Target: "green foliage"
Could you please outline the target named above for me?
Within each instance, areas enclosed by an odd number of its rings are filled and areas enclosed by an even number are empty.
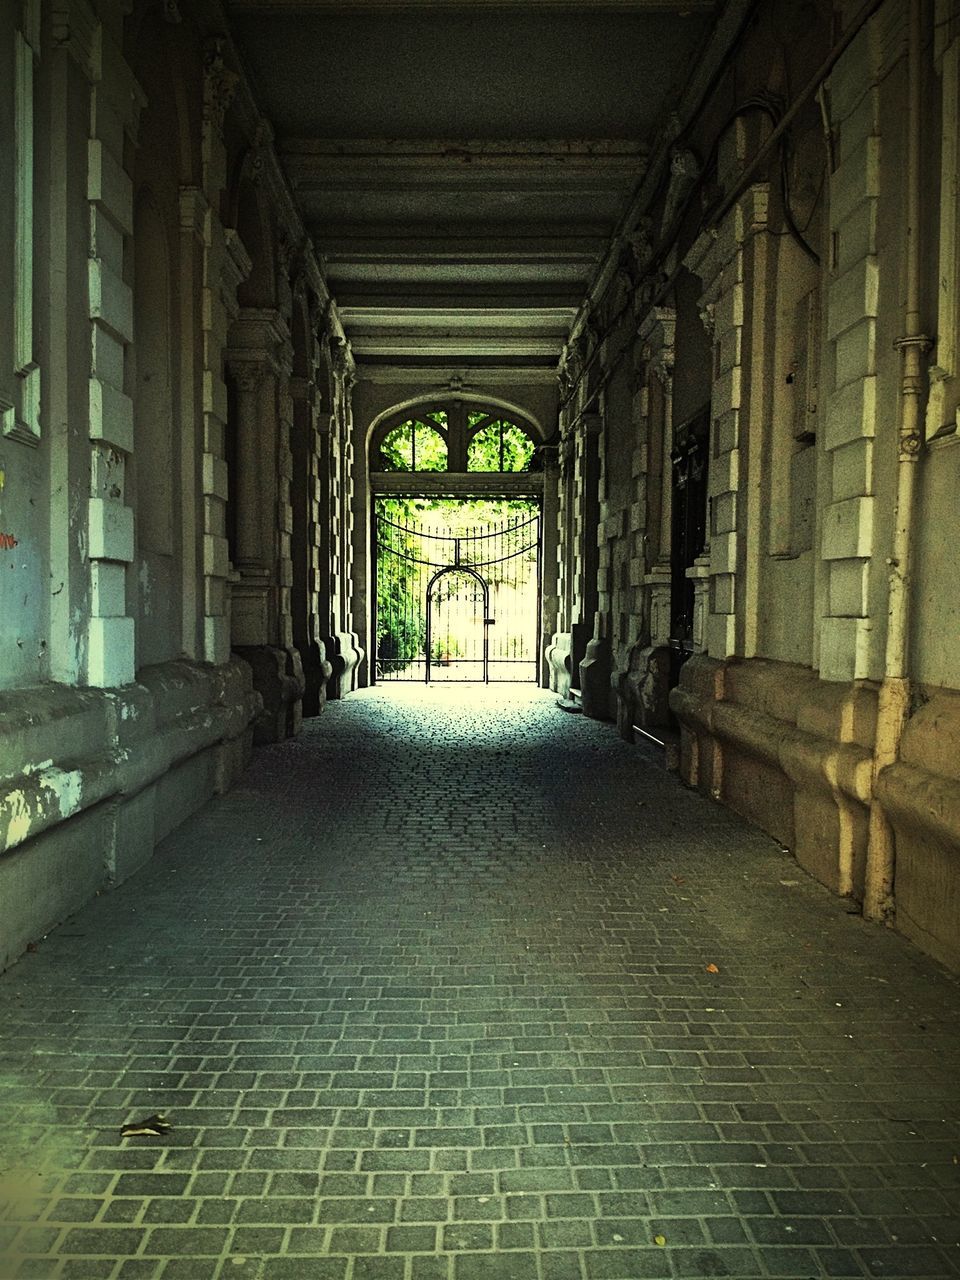
[[[465,536],[527,519],[535,514],[538,506],[528,499],[474,500],[398,496],[377,498],[376,511],[382,543],[390,549],[386,556],[380,555],[377,567],[377,659],[382,674],[399,674],[412,659],[424,656],[426,637],[425,597],[426,581],[438,565],[425,566],[417,561],[428,558],[441,560],[451,551],[449,542],[424,542],[415,531],[427,526],[443,537]],[[511,570],[505,564],[476,565],[494,594]],[[450,641],[436,642],[433,658],[456,656],[450,649]],[[524,558],[533,567],[536,562],[537,550],[534,545]],[[384,571],[387,559],[390,571]],[[425,546],[434,548],[425,553]]]
[[[441,419],[445,422],[445,414],[438,413],[425,415],[433,420],[429,425],[417,420],[409,420],[397,426],[387,434],[380,447],[382,469],[389,471],[445,471],[447,467],[447,441],[432,423]]]
[[[417,580],[417,567],[413,560],[417,553],[418,543],[413,535],[393,526],[410,526],[421,500],[405,498],[382,498],[377,500],[376,514],[380,530],[378,537],[391,548],[393,572],[385,573],[377,565],[377,661],[382,671],[401,671],[407,664],[404,660],[422,652],[425,643],[426,625],[422,601],[414,587]],[[391,522],[391,526],[383,525],[383,521]]]
[[[386,471],[421,472],[442,472],[448,469],[447,414],[443,409],[425,412],[422,419],[411,418],[393,428],[385,437],[380,446],[380,466]],[[522,428],[504,419],[494,419],[484,411],[477,410],[467,413],[468,432],[475,431],[468,445],[467,470],[471,472],[522,472],[529,468],[534,452],[534,442]]]
[[[471,472],[521,472],[528,469],[534,450],[533,440],[522,429],[505,420],[493,420],[480,428],[473,437],[468,448],[467,469]],[[482,418],[487,415],[470,414],[468,420],[471,427],[477,424],[469,419]]]

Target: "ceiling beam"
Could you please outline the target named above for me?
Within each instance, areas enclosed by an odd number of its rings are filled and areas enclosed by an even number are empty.
[[[459,328],[462,332],[487,326],[498,331],[514,329],[537,329],[567,331],[576,313],[576,307],[531,307],[527,308],[483,307],[425,307],[417,301],[408,301],[403,307],[346,306],[341,302],[338,309],[342,324],[363,327],[418,329],[436,327]]]
[[[351,345],[355,357],[371,356],[445,358],[460,358],[477,356],[494,357],[558,357],[563,343],[562,336],[478,336],[457,334],[441,335],[402,336],[390,334],[364,335],[349,334]]]
[[[461,365],[395,364],[379,362],[373,364],[361,362],[357,366],[358,382],[385,383],[414,386],[420,389],[444,389],[447,395],[468,394],[481,388],[502,388],[505,382],[515,386],[546,386],[555,389],[558,382],[555,366],[479,366],[465,361]]]
[[[674,13],[682,16],[699,13],[713,13],[717,7],[716,0],[227,0],[228,11],[235,14],[305,14],[362,16],[366,14],[402,13],[489,12],[517,11],[542,13],[570,11],[597,13],[642,14]]]
[[[303,137],[283,139],[278,148],[292,178],[304,178],[331,170],[351,172],[359,168],[375,168],[381,175],[395,169],[421,171],[425,169],[459,173],[466,169],[520,174],[525,178],[540,172],[567,175],[581,170],[586,177],[616,170],[634,174],[645,162],[649,149],[636,139],[534,139],[530,140],[490,139],[360,139]]]
[[[585,259],[592,263],[596,254],[606,247],[607,237],[602,234],[570,236],[484,233],[475,231],[471,236],[441,231],[434,235],[415,234],[409,235],[398,234],[396,229],[385,228],[378,234],[358,234],[356,228],[339,230],[311,224],[308,229],[318,242],[327,262],[333,263],[378,261],[385,264],[419,262],[426,267],[448,259],[465,265],[487,263],[569,262],[579,266]]]

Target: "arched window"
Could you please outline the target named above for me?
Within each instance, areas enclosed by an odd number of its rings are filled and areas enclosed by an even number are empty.
[[[399,411],[383,421],[373,435],[370,446],[370,459],[372,472],[434,473],[438,472],[513,473],[531,471],[537,439],[534,428],[519,415],[504,417],[501,410],[488,404],[455,400]]]
[[[425,471],[434,472],[447,470],[448,454],[446,431],[446,414],[442,411],[434,411],[424,415],[425,421],[415,418],[408,419],[388,432],[380,443],[380,466],[383,471]]]
[[[467,453],[467,471],[472,472],[522,472],[528,470],[534,453],[534,443],[530,436],[519,426],[503,418],[493,418],[482,410],[468,414],[469,443]]]

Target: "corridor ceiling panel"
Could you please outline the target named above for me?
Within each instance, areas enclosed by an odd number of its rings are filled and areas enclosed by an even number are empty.
[[[324,262],[343,322],[361,365],[554,366],[575,313],[642,174],[646,157],[677,98],[714,18],[714,5],[704,0],[602,0],[574,5],[563,0],[476,0],[469,5],[449,0],[227,0],[234,32],[304,217]]]

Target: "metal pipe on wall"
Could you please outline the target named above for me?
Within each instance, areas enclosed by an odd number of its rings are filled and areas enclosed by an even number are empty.
[[[896,501],[891,551],[888,561],[888,610],[884,672],[878,698],[877,725],[873,765],[873,798],[870,810],[863,914],[870,919],[892,921],[894,912],[895,836],[888,816],[876,799],[878,775],[897,760],[910,705],[909,646],[912,541],[922,445],[924,385],[922,359],[931,342],[921,331],[920,302],[920,226],[922,121],[921,0],[909,0],[905,266],[906,286],[903,336],[895,343],[901,354],[901,401],[899,426]]]

